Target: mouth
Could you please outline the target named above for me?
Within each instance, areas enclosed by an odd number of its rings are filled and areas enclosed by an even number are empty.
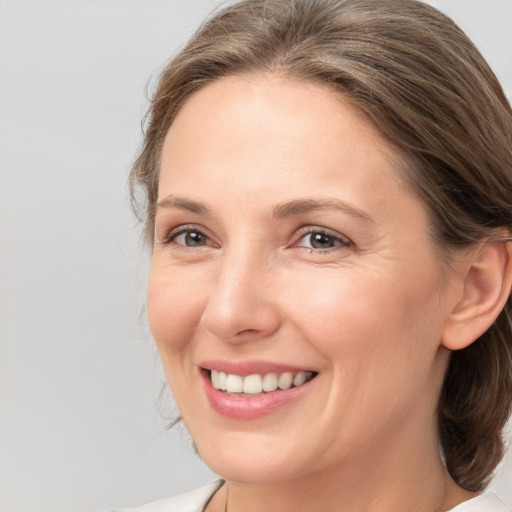
[[[222,371],[205,369],[205,370],[213,388],[231,396],[242,397],[251,397],[275,392],[279,390],[287,390],[299,387],[310,381],[316,377],[317,372],[309,371],[286,372],[278,373],[273,372],[261,374],[253,374],[244,376],[232,373],[227,373]]]
[[[319,373],[309,368],[292,366],[285,364],[266,361],[250,360],[242,361],[216,360],[202,361],[198,368],[203,382],[203,388],[208,402],[214,412],[231,420],[256,420],[301,403],[304,397],[311,396],[311,390],[317,387],[315,384]]]

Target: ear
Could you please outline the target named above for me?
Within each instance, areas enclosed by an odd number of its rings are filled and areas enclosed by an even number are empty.
[[[510,294],[512,282],[512,243],[496,242],[488,242],[480,246],[468,255],[470,259],[463,277],[462,296],[453,309],[444,326],[442,338],[442,344],[446,349],[457,350],[467,347],[488,330],[503,309]]]

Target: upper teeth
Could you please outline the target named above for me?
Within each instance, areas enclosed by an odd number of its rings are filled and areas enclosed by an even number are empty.
[[[211,381],[214,388],[225,391],[228,393],[237,393],[258,394],[263,391],[268,392],[274,391],[279,388],[284,390],[289,389],[293,386],[299,386],[303,384],[313,376],[312,372],[301,371],[297,373],[287,372],[279,374],[275,373],[268,373],[263,375],[257,374],[249,375],[244,377],[234,374],[227,374],[221,371],[211,370]]]

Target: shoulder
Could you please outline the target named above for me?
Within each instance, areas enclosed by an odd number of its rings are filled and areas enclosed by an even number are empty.
[[[475,498],[465,502],[447,512],[512,512],[498,497],[493,491],[487,491]]]
[[[153,502],[143,506],[132,508],[119,510],[107,511],[105,512],[201,512],[212,496],[223,484],[223,480],[217,480],[205,486],[186,493]]]

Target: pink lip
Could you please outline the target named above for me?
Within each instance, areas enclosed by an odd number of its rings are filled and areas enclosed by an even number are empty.
[[[219,414],[232,419],[243,420],[249,420],[259,418],[273,413],[304,395],[316,379],[313,379],[300,386],[284,390],[279,389],[275,391],[254,396],[233,396],[216,389],[212,385],[207,371],[200,371],[206,395],[212,409]]]
[[[225,372],[238,375],[242,377],[255,374],[276,373],[283,373],[288,372],[297,373],[301,371],[314,371],[308,368],[303,368],[277,363],[256,360],[244,361],[212,360],[200,362],[199,366],[205,369]]]

